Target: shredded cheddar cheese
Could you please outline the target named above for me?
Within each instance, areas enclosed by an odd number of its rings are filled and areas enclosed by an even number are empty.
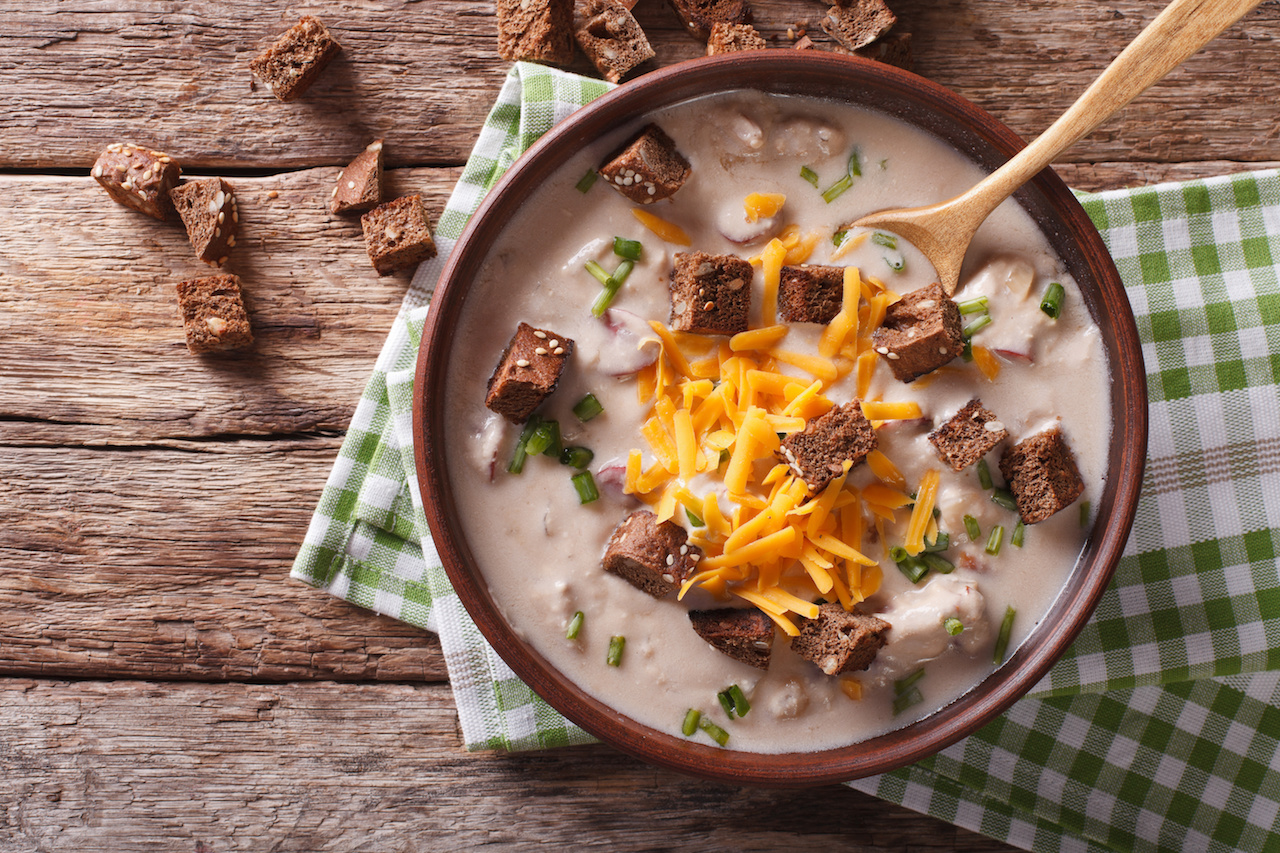
[[[929,469],[922,478],[908,526],[904,547],[908,554],[916,556],[924,549],[924,536],[934,508],[940,479],[937,469]]]
[[[994,354],[986,347],[974,345],[972,349],[973,361],[988,381],[993,381],[999,374],[1001,366]]]
[[[632,208],[632,213],[641,224],[665,242],[683,246],[690,246],[692,241],[683,229],[676,225],[640,208]]]
[[[750,223],[756,223],[759,219],[772,217],[780,211],[785,203],[786,195],[779,193],[760,193],[752,192],[745,198],[744,205],[746,220]]]

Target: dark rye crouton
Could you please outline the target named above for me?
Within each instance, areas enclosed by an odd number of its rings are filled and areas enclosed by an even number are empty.
[[[647,510],[636,510],[616,527],[607,544],[602,563],[605,570],[622,578],[644,592],[656,598],[661,598],[677,590],[702,557],[701,549],[687,543],[687,533],[682,527],[670,521],[658,522],[655,514]]]
[[[340,49],[340,45],[332,38],[324,25],[314,16],[303,16],[299,22],[280,36],[273,45],[250,62],[252,73],[270,86],[276,98],[286,103],[302,96]]]
[[[962,353],[964,341],[960,313],[954,302],[948,298],[940,285],[936,282],[908,293],[887,309],[883,323],[873,334],[873,345],[877,353],[887,361],[895,377],[903,382],[909,382],[945,364]]]
[[[587,0],[580,9],[584,17],[575,25],[574,36],[580,48],[606,80],[616,83],[637,66],[654,57],[654,52],[645,34],[627,7],[613,0]]]
[[[163,221],[174,211],[169,191],[178,184],[181,169],[169,155],[129,143],[111,143],[97,159],[91,171],[92,176],[116,202]]]
[[[334,188],[331,193],[330,210],[335,214],[367,210],[382,202],[383,140],[379,139],[371,143],[339,174]]]
[[[702,41],[708,41],[715,23],[732,24],[748,24],[751,19],[750,9],[745,0],[669,0],[670,4],[684,25],[690,35]]]
[[[844,271],[843,267],[812,265],[782,266],[778,296],[778,310],[781,319],[791,322],[829,323],[842,308]]]
[[[736,52],[767,49],[768,45],[764,38],[749,24],[737,24],[716,22],[712,27],[707,42],[707,56]]]
[[[489,381],[485,403],[488,408],[516,423],[521,423],[554,391],[574,346],[574,341],[549,331],[535,328],[522,321],[504,351]]]
[[[226,262],[230,249],[237,245],[239,217],[237,204],[232,186],[220,178],[214,177],[186,182],[171,190],[170,197],[186,229],[191,244],[200,260],[212,265],[221,266]]]
[[[693,610],[688,613],[693,629],[700,637],[725,655],[762,670],[767,670],[770,662],[774,633],[772,620],[757,608],[724,608],[703,611]]]
[[[869,452],[877,447],[878,439],[870,422],[863,413],[859,401],[855,400],[808,421],[803,431],[792,434],[783,440],[776,454],[798,476],[804,480],[811,492],[819,492],[844,471],[845,462],[851,468],[861,463]]]
[[[1075,501],[1083,493],[1084,485],[1072,452],[1063,437],[1060,428],[1054,427],[1022,441],[1005,451],[1000,462],[1000,470],[1014,495],[1022,522],[1030,524],[1043,521]]]
[[[748,329],[752,281],[755,271],[749,262],[732,255],[718,255],[701,252],[675,253],[670,285],[671,311],[671,327],[677,330],[705,334],[733,335]]]
[[[573,0],[498,0],[496,9],[499,34],[499,56],[507,61],[526,61],[564,65],[571,63],[574,55],[573,22]]]
[[[955,471],[959,471],[975,463],[1010,435],[992,411],[985,409],[978,398],[973,398],[950,419],[929,434],[929,440],[934,446],[939,456]]]
[[[412,266],[437,254],[425,208],[419,194],[402,197],[377,207],[362,216],[361,223],[369,257],[379,276]]]
[[[224,274],[210,277],[179,282],[176,286],[188,349],[193,353],[199,353],[234,349],[248,346],[254,342],[247,314],[243,304],[239,278],[234,275]]]
[[[865,614],[857,610],[847,611],[838,603],[820,604],[817,618],[800,620],[799,635],[792,639],[791,648],[800,657],[814,663],[826,674],[831,676],[867,669],[874,660],[880,648],[885,645],[890,624],[873,615]]]
[[[850,0],[845,4],[832,6],[820,23],[823,30],[849,51],[855,51],[868,45],[888,32],[896,21],[896,17],[881,0]]]
[[[676,148],[674,142],[658,127],[652,124],[647,126],[623,150],[598,169],[599,173],[609,185],[633,202],[645,204],[670,197],[682,186],[692,172],[689,162]]]
[[[913,70],[912,37],[910,33],[900,32],[895,32],[882,37],[873,43],[855,51],[856,55],[877,61],[909,71]]]

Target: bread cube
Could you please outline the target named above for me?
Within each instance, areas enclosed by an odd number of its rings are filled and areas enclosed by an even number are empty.
[[[693,629],[700,637],[722,653],[734,659],[760,669],[767,670],[770,662],[774,632],[772,620],[758,608],[725,608],[709,610],[690,610],[689,615]]]
[[[574,347],[574,341],[549,331],[535,328],[522,322],[503,353],[488,383],[485,406],[516,424],[525,421],[540,404],[554,391]]]
[[[379,139],[373,142],[363,151],[339,174],[331,195],[330,211],[335,214],[367,210],[382,202],[383,150],[383,141]]]
[[[498,48],[500,57],[509,61],[526,61],[568,66],[574,58],[573,0],[497,0],[496,8],[499,36]]]
[[[752,25],[717,22],[712,25],[707,42],[707,56],[736,52],[765,49],[769,46]]]
[[[229,183],[217,177],[185,182],[170,191],[170,197],[186,229],[191,244],[200,260],[215,266],[221,266],[226,262],[229,250],[237,244],[239,221],[238,208],[233,189]]]
[[[1043,521],[1075,501],[1084,492],[1084,485],[1072,452],[1057,426],[1017,443],[1003,453],[1000,463],[1000,469],[1014,496],[1022,522],[1032,524]]]
[[[361,221],[367,252],[376,271],[382,276],[410,267],[437,254],[425,208],[419,195],[403,196],[363,214]]]
[[[863,462],[867,454],[878,446],[878,439],[870,422],[863,413],[859,402],[855,401],[834,408],[820,416],[809,420],[804,430],[787,436],[781,443],[776,456],[790,467],[793,473],[803,479],[811,492],[819,492],[833,479],[843,473],[846,461],[851,468]]]
[[[955,471],[960,471],[982,458],[1010,434],[994,413],[984,408],[979,398],[974,398],[958,411],[955,415],[932,432],[928,437],[941,459]]]
[[[193,354],[235,349],[249,346],[254,342],[247,313],[243,304],[239,277],[233,275],[223,274],[200,279],[181,281],[176,286],[188,348]]]
[[[718,255],[702,252],[676,253],[670,282],[671,326],[676,330],[707,334],[732,335],[748,329],[751,294],[754,270],[749,262],[732,255]]]
[[[847,611],[838,603],[826,603],[819,606],[817,618],[799,620],[799,635],[792,639],[791,648],[800,657],[814,663],[829,676],[865,670],[871,665],[881,647],[885,645],[890,624],[873,615],[865,614],[857,610]]]
[[[820,23],[823,30],[847,50],[855,51],[868,45],[887,33],[896,21],[896,17],[882,0],[849,0],[845,3],[832,6]]]
[[[949,362],[963,351],[964,343],[960,312],[955,304],[937,282],[908,293],[888,308],[883,323],[873,334],[873,345],[877,353],[887,361],[896,378],[907,383]]]
[[[715,23],[730,24],[748,24],[751,19],[750,9],[745,0],[669,0],[670,4],[691,36],[701,41],[708,42]]]
[[[670,197],[681,187],[691,174],[690,162],[676,149],[674,142],[658,127],[652,124],[645,127],[636,138],[598,170],[607,183],[628,199],[639,204],[647,204]]]
[[[842,306],[844,273],[844,267],[814,265],[782,266],[778,296],[778,311],[781,319],[791,322],[829,323],[839,312]]]
[[[92,176],[116,202],[162,221],[170,217],[174,208],[168,192],[178,183],[181,170],[178,164],[167,154],[130,143],[111,143],[98,158],[91,170]]]
[[[872,43],[855,51],[857,55],[910,71],[913,70],[912,34],[904,32],[895,32],[884,36]]]
[[[605,570],[622,578],[644,592],[656,598],[661,598],[677,590],[695,568],[703,553],[699,547],[687,544],[687,534],[684,528],[670,521],[658,522],[655,514],[647,510],[636,510],[617,526],[608,541],[602,563]]]
[[[606,80],[617,83],[635,67],[652,58],[655,54],[645,34],[627,7],[614,0],[586,0],[581,9],[583,18],[575,27],[574,36],[580,48]]]
[[[276,98],[284,102],[292,101],[302,96],[340,49],[340,45],[332,38],[324,25],[314,16],[303,16],[299,22],[281,35],[274,44],[250,62],[250,67],[254,75],[270,86]]]

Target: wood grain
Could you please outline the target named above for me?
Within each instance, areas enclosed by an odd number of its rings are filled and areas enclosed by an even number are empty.
[[[773,851],[797,846],[824,851],[1005,851],[1014,849],[839,786],[796,792],[737,788],[688,779],[641,764],[602,746],[509,756],[461,752],[449,688],[439,685],[200,685],[9,680],[0,685],[0,826],[3,851],[77,850],[122,853],[183,850],[217,853],[240,851],[398,851],[402,853],[522,849],[649,851],[677,849],[692,851]]]
[[[0,27],[6,46],[0,66],[0,168],[87,169],[104,145],[126,137],[167,150],[190,168],[278,168],[344,164],[373,137],[383,136],[392,166],[462,163],[509,65],[496,56],[493,4],[487,0],[366,0],[333,7],[247,0],[215,0],[195,6],[158,0],[125,0],[121,2],[9,0]],[[966,95],[1027,137],[1043,131],[1159,9],[1147,0],[1125,0],[1099,5],[1064,4],[1053,0],[894,0],[899,30],[913,32],[917,72]],[[1274,49],[1280,6],[1268,2],[1066,155],[1066,160],[1209,160],[1225,149],[1243,162],[1280,159],[1280,118],[1256,119],[1255,106],[1280,100],[1280,53]],[[301,101],[282,105],[262,86],[253,87],[246,62],[304,12],[325,19],[345,50]],[[821,50],[831,43],[816,26],[824,8],[813,0],[753,0],[756,24],[776,45],[788,46],[787,30],[807,26]],[[665,3],[647,0],[636,9],[663,65],[699,56],[703,45],[684,34]],[[580,57],[574,70],[590,71]]]

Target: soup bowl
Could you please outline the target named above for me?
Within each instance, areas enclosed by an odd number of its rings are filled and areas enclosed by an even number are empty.
[[[573,155],[641,114],[713,93],[744,89],[854,103],[886,114],[938,137],[988,172],[1025,145],[1017,135],[967,99],[917,76],[876,62],[815,51],[767,50],[697,60],[655,71],[615,90],[575,113],[527,151],[485,198],[447,262],[433,299],[417,365],[414,411],[415,456],[419,483],[436,548],[458,596],[486,639],[524,682],[560,713],[600,739],[643,760],[689,774],[727,782],[773,786],[827,784],[885,772],[928,756],[987,724],[1029,690],[1064,653],[1088,619],[1114,572],[1133,521],[1146,450],[1147,422],[1145,373],[1134,319],[1119,276],[1095,227],[1062,181],[1047,169],[1015,195],[1077,282],[1088,311],[1100,332],[1109,365],[1111,434],[1102,493],[1093,498],[1095,520],[1078,561],[1043,618],[1006,661],[972,689],[921,720],[850,745],[804,752],[762,753],[728,750],[642,725],[580,688],[521,637],[496,605],[454,499],[447,460],[461,438],[448,434],[441,404],[452,358],[460,357],[450,344],[470,286],[479,274],[489,248],[497,241],[524,200]]]

